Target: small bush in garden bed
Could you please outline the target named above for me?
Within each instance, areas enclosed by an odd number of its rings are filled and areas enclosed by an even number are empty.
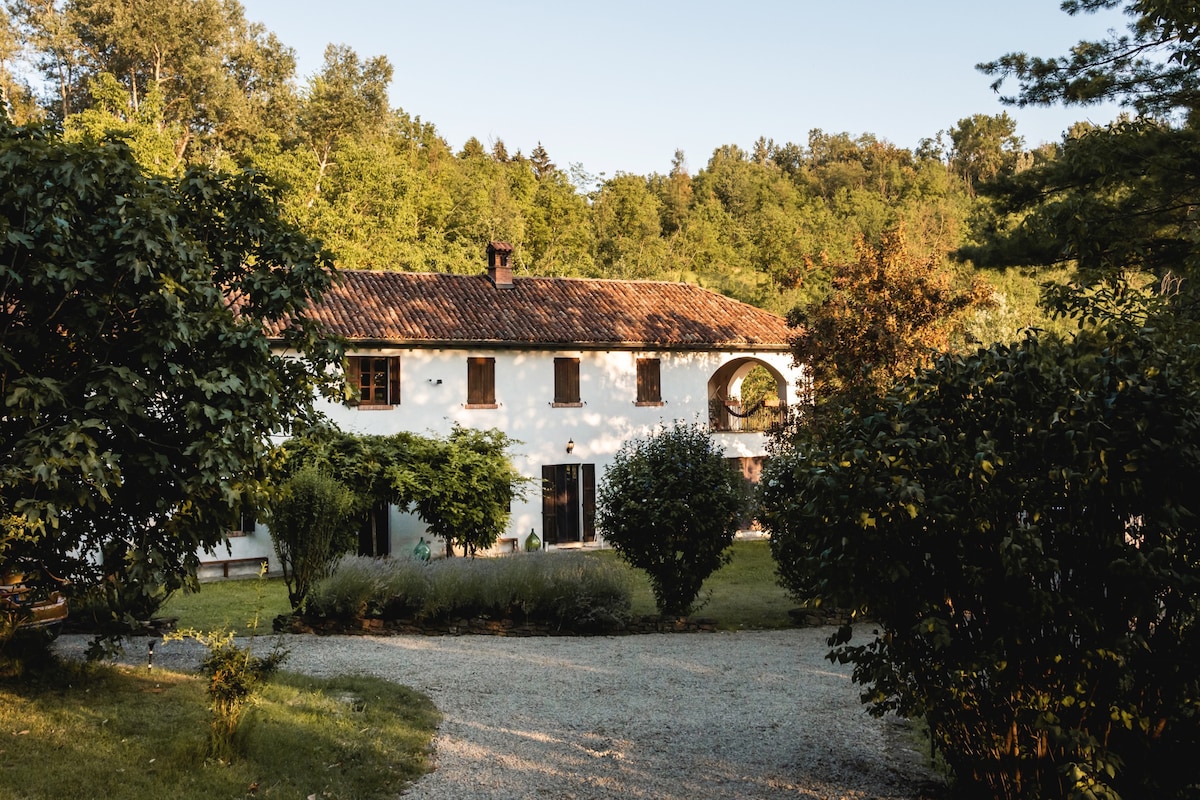
[[[562,629],[585,632],[619,628],[631,619],[631,589],[629,573],[622,566],[576,553],[531,553],[507,558],[439,560],[428,564],[416,560],[348,557],[341,560],[331,576],[312,588],[307,605],[308,615],[332,619],[372,618],[426,622],[479,617],[546,623]]]

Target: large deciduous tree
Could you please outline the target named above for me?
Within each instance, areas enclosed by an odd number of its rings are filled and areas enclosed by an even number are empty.
[[[991,289],[978,278],[965,282],[931,258],[918,258],[909,252],[902,229],[890,230],[878,248],[859,240],[857,261],[834,272],[831,295],[817,304],[792,310],[787,319],[798,331],[791,344],[796,362],[805,365],[813,379],[812,394],[816,410],[837,412],[842,406],[882,394],[890,385],[928,363],[935,352],[949,350],[954,335],[962,329],[964,312],[990,303]]]
[[[345,139],[352,139],[383,131],[386,127],[390,110],[387,97],[387,89],[393,75],[393,68],[383,55],[362,61],[352,49],[344,45],[328,45],[321,71],[311,79],[300,106],[297,122],[302,137],[311,152],[316,173],[309,200],[310,205],[322,191],[322,180],[334,162],[339,144]]]
[[[270,438],[311,412],[315,395],[335,376],[341,350],[301,316],[335,278],[319,246],[279,217],[273,196],[254,173],[227,175],[192,169],[176,181],[146,175],[121,141],[74,145],[39,127],[18,128],[0,120],[0,389],[5,409],[0,421],[0,507],[6,519],[0,561],[19,564],[43,592],[67,579],[77,592],[104,584],[111,596],[127,598],[120,612],[194,577],[198,551],[221,546],[239,503],[265,475]],[[266,329],[279,329],[286,353],[272,348]]]
[[[143,100],[157,92],[163,127],[174,132],[175,159],[184,163],[208,162],[246,144],[246,139],[275,126],[278,117],[291,115],[292,92],[289,83],[295,71],[294,54],[259,24],[248,23],[238,0],[12,0],[14,18],[31,55],[57,99],[50,111],[60,120],[95,105],[95,83],[107,75],[121,90],[122,114],[137,116]]]

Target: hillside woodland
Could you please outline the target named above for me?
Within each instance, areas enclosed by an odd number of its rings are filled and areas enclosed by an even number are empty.
[[[864,247],[883,247],[888,231],[902,231],[911,255],[965,289],[972,267],[951,261],[949,254],[970,243],[970,221],[983,204],[977,185],[1056,157],[1060,144],[1028,150],[1007,113],[950,121],[911,151],[872,135],[814,130],[719,147],[694,165],[682,151],[663,155],[669,166],[663,173],[591,175],[581,163],[560,164],[539,144],[526,154],[500,141],[467,140],[457,150],[428,122],[389,103],[393,69],[384,56],[363,57],[344,45],[328,46],[321,69],[305,79],[297,75],[294,51],[264,27],[247,19],[238,0],[10,0],[0,11],[0,86],[15,123],[43,119],[60,124],[69,140],[125,137],[144,166],[159,174],[178,175],[192,165],[260,170],[276,185],[288,216],[322,240],[341,268],[476,273],[487,240],[513,243],[517,274],[690,281],[781,314],[823,301],[839,271],[861,258]],[[1047,324],[1036,308],[1038,276],[1004,268],[987,271],[993,303],[974,310],[958,342],[1011,340],[1022,326]]]

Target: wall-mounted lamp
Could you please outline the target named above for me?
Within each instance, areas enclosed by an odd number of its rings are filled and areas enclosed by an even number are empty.
[[[569,455],[573,452],[575,445],[573,439],[569,439],[566,445],[566,451]]]

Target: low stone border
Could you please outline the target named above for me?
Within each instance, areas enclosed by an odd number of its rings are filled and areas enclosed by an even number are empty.
[[[273,624],[277,632],[335,635],[341,634],[458,636],[463,635],[481,635],[523,637],[614,635],[632,635],[658,633],[683,633],[716,632],[717,620],[702,617],[668,618],[653,616],[639,617],[620,625],[583,630],[558,627],[548,623],[520,622],[511,619],[497,620],[481,618],[457,619],[435,622],[418,622],[410,620],[386,620],[375,618],[344,620],[281,615]]]

